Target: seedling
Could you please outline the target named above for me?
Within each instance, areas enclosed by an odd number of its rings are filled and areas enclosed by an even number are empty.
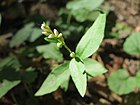
[[[116,93],[120,95],[128,94],[134,91],[136,89],[134,88],[139,88],[140,90],[140,73],[138,68],[138,73],[137,71],[136,76],[130,76],[128,72],[126,72],[128,71],[124,69],[120,69],[112,73],[111,74],[108,79],[108,85],[111,90]],[[135,32],[137,33],[134,33],[128,37],[124,43],[123,48],[126,53],[132,55],[140,55],[140,40],[139,42],[140,38],[140,34],[139,32]]]
[[[45,39],[46,41],[56,43],[56,44],[58,48],[62,48],[63,47],[67,49],[72,60],[65,62],[52,70],[51,72],[43,83],[41,87],[37,92],[35,95],[38,96],[44,95],[52,92],[56,90],[57,88],[62,87],[67,87],[69,86],[64,86],[66,83],[67,85],[70,77],[71,76],[74,83],[78,91],[82,97],[85,95],[87,84],[87,80],[88,74],[91,74],[93,76],[101,75],[107,71],[101,64],[94,60],[89,58],[99,47],[102,41],[104,36],[104,32],[106,19],[106,15],[104,14],[100,14],[94,23],[88,30],[85,34],[81,39],[76,48],[76,50],[75,52],[70,49],[66,44],[64,39],[62,33],[59,33],[55,28],[52,32],[51,28],[44,23],[42,24],[41,29],[44,31],[41,33],[45,35]]]

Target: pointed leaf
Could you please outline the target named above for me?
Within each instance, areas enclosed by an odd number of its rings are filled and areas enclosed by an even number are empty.
[[[14,35],[10,42],[10,47],[18,46],[22,44],[23,42],[27,40],[32,32],[32,28],[34,24],[32,23],[30,23],[28,24],[17,32],[15,35],[15,37]]]
[[[69,84],[70,76],[67,78],[66,79],[60,86],[63,90],[64,88],[64,91],[67,91],[68,89]]]
[[[95,9],[101,5],[101,3],[105,0],[76,0],[68,2],[68,4],[66,5],[68,9],[76,10],[79,9],[84,8],[91,11]]]
[[[20,83],[20,80],[13,81],[3,80],[2,84],[1,82],[0,85],[0,98],[6,94],[7,92]]]
[[[106,16],[105,14],[100,14],[94,23],[88,30],[82,38],[78,44],[76,49],[76,53],[79,57],[83,59],[88,57],[92,55],[99,47],[99,46],[101,43],[103,39],[104,35],[104,30],[105,26]]]
[[[100,11],[89,11],[85,9],[79,9],[77,10],[71,11],[72,15],[74,16],[77,21],[82,22],[87,21],[85,20],[93,21],[97,18],[100,13],[98,12]]]
[[[9,67],[14,69],[18,71],[21,66],[21,65],[18,60],[15,56],[10,56],[6,58],[1,61],[0,62],[0,71],[4,69],[2,68],[9,68]]]
[[[52,70],[52,72],[51,72],[43,83],[41,87],[37,92],[35,95],[38,96],[44,95],[52,92],[56,90],[64,81],[68,79],[70,75],[69,66],[69,62],[67,62],[65,63],[60,65]]]
[[[87,80],[85,70],[85,66],[79,58],[73,58],[70,62],[70,67],[69,65],[70,71],[70,72],[72,79],[73,80],[76,87],[78,91],[82,97],[85,95],[87,84]]]
[[[41,36],[41,34],[42,30],[38,28],[33,28],[32,32],[29,39],[30,42],[33,42]]]
[[[104,68],[104,66],[95,60],[87,58],[87,59],[84,60],[84,63],[86,68],[86,72],[92,76],[95,76],[93,77],[98,76],[108,71],[107,70],[107,69]],[[89,79],[91,78],[90,76]]]
[[[63,59],[62,54],[57,47],[56,44],[52,43],[51,44],[45,45],[37,46],[37,51],[42,54],[44,58],[51,58],[59,62],[61,62]]]
[[[58,42],[57,38],[51,38],[45,37],[44,39],[48,42],[57,43]]]

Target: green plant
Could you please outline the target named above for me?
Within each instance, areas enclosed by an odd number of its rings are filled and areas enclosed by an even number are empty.
[[[56,28],[61,32],[63,33],[63,37],[66,39],[74,41],[77,43],[77,41],[81,38],[85,31],[87,31],[87,29],[91,26],[93,21],[97,18],[100,13],[99,7],[100,7],[104,0],[75,0],[77,1],[73,0],[68,2],[67,1],[66,8],[61,8],[58,13],[59,17],[55,23],[54,25],[58,27]],[[107,14],[108,9],[104,6],[102,6],[101,9]],[[73,36],[73,39],[69,38],[72,36]]]
[[[85,20],[94,21],[100,13],[98,10],[99,10],[98,7],[102,4],[104,0],[75,0],[73,1],[68,2],[66,6],[70,11],[69,17],[71,17],[71,15],[74,16],[77,21],[82,22],[87,21]]]
[[[65,61],[62,65],[61,63],[58,67],[54,68],[45,80],[40,88],[36,93],[35,95],[38,96],[44,95],[45,94],[50,93],[54,91],[58,88],[60,87],[65,89],[66,90],[67,90],[68,84],[70,77],[71,76],[78,91],[82,97],[85,95],[87,84],[87,77],[89,76],[88,74],[92,75],[93,76],[101,75],[101,74],[106,72],[107,71],[101,64],[94,60],[89,58],[88,57],[92,55],[99,47],[99,46],[103,39],[104,35],[104,31],[106,19],[106,15],[104,14],[100,14],[94,23],[88,30],[82,38],[78,44],[75,52],[71,51],[65,42],[62,34],[60,33],[55,29],[52,31],[49,26],[47,26],[44,22],[41,27],[43,31],[42,34],[46,35],[45,40],[47,41],[56,43],[58,48],[60,48],[65,47],[69,52],[71,58],[73,58],[69,61]]]
[[[72,36],[73,35],[73,37],[72,41],[73,40],[75,40],[79,39],[80,35],[81,32],[83,35],[88,26],[86,25],[84,26],[83,24],[81,25],[82,24],[76,21],[72,21],[74,20],[74,17],[70,17],[70,13],[71,15],[70,11],[63,8],[61,10],[60,8],[59,14],[58,12],[59,17],[57,21],[55,22],[55,26],[57,26],[58,30],[59,30],[63,33],[63,37],[66,39],[71,39],[69,38],[71,34]],[[89,27],[91,23],[92,22],[89,22]],[[74,36],[73,34],[75,34]]]
[[[123,22],[116,22],[115,26],[113,27],[111,32],[109,34],[110,37],[117,38],[119,39],[124,38],[130,34],[132,30],[132,28],[125,23]]]
[[[114,92],[120,95],[125,94],[127,94],[133,91],[134,91],[134,89],[136,86],[136,82],[134,77],[129,76],[128,72],[126,71],[128,70],[120,69],[116,71],[111,73],[111,74],[108,79],[108,84],[110,89]],[[131,82],[131,86],[130,84]]]
[[[40,37],[41,33],[40,35],[41,32],[41,29],[40,29],[34,26],[36,25],[32,22],[25,25],[25,26],[18,31],[17,32],[14,37],[13,36],[10,42],[10,47],[13,47],[21,45],[22,43],[28,40],[29,42],[33,42]]]
[[[112,73],[111,73],[108,79],[108,85],[111,90],[116,93],[120,95],[127,94],[133,92],[136,87],[140,89],[140,74],[139,70],[137,70],[138,72],[137,71],[136,76],[130,76],[128,72],[126,72],[128,71],[124,69],[120,69],[116,71]],[[140,55],[140,40],[139,42],[140,38],[140,33],[138,32],[136,33],[134,33],[128,37],[124,43],[123,48],[125,52],[131,55]]]
[[[51,44],[37,46],[36,48],[39,53],[46,59],[49,58],[54,60],[58,62],[62,62],[63,58],[63,56],[61,52],[60,52],[58,48],[54,43],[49,43]]]
[[[131,55],[140,55],[140,32],[134,32],[136,33],[131,33],[133,34],[129,36],[124,43],[123,48],[125,52]]]
[[[14,56],[10,56],[4,59],[0,62],[0,99],[3,96],[10,90],[14,87],[21,83],[21,81],[26,84],[31,83],[34,81],[37,76],[37,74],[38,73],[34,72],[34,68],[30,67],[26,68],[24,72],[23,71],[22,75],[20,69],[22,65],[20,63],[16,57]]]
[[[120,95],[128,94],[134,91],[135,88],[140,88],[139,81],[140,83],[140,72],[137,72],[136,76],[130,76],[128,72],[126,72],[128,71],[124,69],[120,69],[118,70],[117,70],[111,73],[108,79],[108,85],[110,89],[111,90],[116,93]]]

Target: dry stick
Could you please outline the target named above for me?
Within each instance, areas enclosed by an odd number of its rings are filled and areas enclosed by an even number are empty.
[[[16,99],[16,98],[12,92],[11,95],[12,99],[16,105],[19,105]]]
[[[32,93],[28,87],[26,83],[23,83],[26,90],[29,95],[32,96]]]

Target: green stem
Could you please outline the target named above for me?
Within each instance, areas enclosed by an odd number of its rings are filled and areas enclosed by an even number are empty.
[[[72,53],[72,52],[65,43],[64,41],[63,43],[64,47],[70,52],[68,53]]]
[[[139,69],[140,67],[140,54],[138,60],[139,58]]]
[[[67,24],[70,24],[71,19],[72,15],[71,12],[68,16],[67,20]]]

